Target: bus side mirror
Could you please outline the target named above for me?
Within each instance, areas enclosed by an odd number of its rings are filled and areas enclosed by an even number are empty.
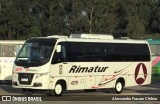
[[[57,53],[61,52],[61,45],[57,45],[56,49]]]

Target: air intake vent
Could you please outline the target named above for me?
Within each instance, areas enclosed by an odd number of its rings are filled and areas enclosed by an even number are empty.
[[[113,40],[115,38],[111,35],[103,34],[72,34],[71,33],[70,38],[79,38],[92,39],[106,39]]]
[[[32,73],[19,73],[18,76],[19,83],[23,85],[30,85],[32,81],[34,74]]]
[[[68,36],[58,35],[54,35],[50,36],[46,36],[49,38],[68,38]]]

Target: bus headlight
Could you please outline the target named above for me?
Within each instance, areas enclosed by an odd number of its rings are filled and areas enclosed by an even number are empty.
[[[12,74],[15,78],[16,77],[16,73],[12,72]]]
[[[48,74],[48,72],[44,72],[46,73],[38,73],[36,76],[36,78],[39,78],[40,77]]]

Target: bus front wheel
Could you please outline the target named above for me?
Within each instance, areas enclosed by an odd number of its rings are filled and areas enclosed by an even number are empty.
[[[63,94],[63,89],[64,91],[63,86],[61,83],[57,83],[55,86],[55,89],[54,90],[50,90],[50,93],[51,95],[60,96]]]
[[[61,96],[63,92],[63,87],[61,83],[57,83],[55,87],[55,88],[54,92],[55,96]]]

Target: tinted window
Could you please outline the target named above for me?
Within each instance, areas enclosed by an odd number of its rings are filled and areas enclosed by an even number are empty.
[[[52,64],[59,63],[59,62],[63,62],[67,61],[67,57],[66,48],[66,44],[63,42],[57,44],[60,45],[61,45],[61,52],[59,52],[55,51],[54,54],[53,58],[52,59]]]
[[[49,63],[50,58],[52,54],[52,52],[54,48],[55,42],[57,41],[46,39],[36,39],[34,40],[33,39],[26,41],[26,42],[23,46],[19,52],[19,53],[16,58],[15,63],[15,64],[19,66],[32,67],[40,66],[46,64],[48,61]]]
[[[88,62],[107,61],[149,61],[150,59],[150,54],[149,50],[148,45],[144,44],[131,44],[113,43],[93,43],[69,42],[68,45],[67,53],[68,57],[68,61],[74,62],[78,61],[83,62]]]
[[[94,59],[93,60],[94,56],[93,58],[94,54],[93,56],[94,51],[93,47],[94,48],[93,44],[94,45],[93,43],[89,43],[85,44],[87,43],[81,43],[75,42],[73,43],[68,43],[68,50],[67,48],[68,60],[70,61],[74,61],[72,62],[77,61],[83,61],[81,62],[86,61],[93,61]]]

